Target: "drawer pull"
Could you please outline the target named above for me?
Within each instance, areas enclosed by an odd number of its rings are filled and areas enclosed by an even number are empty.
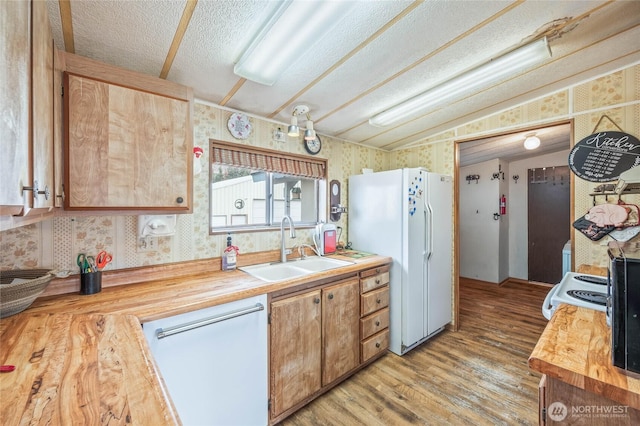
[[[379,304],[381,303],[381,299],[379,297],[377,300],[376,298],[376,303]]]
[[[376,268],[376,273],[380,273],[380,268]]]
[[[376,326],[380,326],[380,321],[376,321],[375,324]]]
[[[380,282],[381,282],[379,278],[378,277],[375,281],[376,284],[380,284]]]
[[[320,303],[320,299],[319,298],[315,298],[314,301],[315,304],[319,304]]]
[[[380,348],[381,346],[382,345],[378,342],[376,342],[376,348]]]
[[[334,297],[334,296],[331,292],[328,296],[329,299],[333,299]]]

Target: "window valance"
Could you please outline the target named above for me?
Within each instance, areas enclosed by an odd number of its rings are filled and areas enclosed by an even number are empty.
[[[326,160],[320,159],[310,158],[293,154],[284,153],[243,145],[232,144],[214,140],[210,140],[211,146],[211,159],[213,163],[222,164],[230,166],[241,167],[271,172],[280,173],[315,179],[325,179],[326,175]]]

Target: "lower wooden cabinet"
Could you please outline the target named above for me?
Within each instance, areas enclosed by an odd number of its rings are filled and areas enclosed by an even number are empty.
[[[270,328],[270,401],[271,417],[276,417],[307,398],[321,388],[322,331],[321,316],[321,290],[314,290],[271,303]]]
[[[360,361],[364,363],[386,351],[389,346],[389,265],[371,269],[360,272],[360,296],[361,300],[360,307],[361,311],[360,328]]]
[[[360,307],[358,299],[359,294],[357,277],[322,289],[323,360],[322,377],[322,386],[327,385],[359,366],[359,311]]]
[[[338,381],[346,377],[360,366],[360,336],[359,327],[360,315],[359,282],[358,275],[349,278],[275,300],[270,305],[270,417],[273,423],[280,420]]]
[[[640,411],[599,395],[584,390],[559,380],[543,375],[539,387],[539,425],[574,425],[597,426],[605,425],[610,426],[630,426],[640,424]]]

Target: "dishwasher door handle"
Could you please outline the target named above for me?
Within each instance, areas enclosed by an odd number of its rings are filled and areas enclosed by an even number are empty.
[[[161,328],[156,331],[156,338],[160,339],[201,327],[224,321],[252,313],[264,310],[264,306],[260,303],[258,303],[254,306],[235,310],[222,314],[213,316],[166,328]]]

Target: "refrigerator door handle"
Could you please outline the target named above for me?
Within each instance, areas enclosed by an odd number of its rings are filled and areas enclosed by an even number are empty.
[[[427,237],[428,242],[427,243],[428,247],[427,260],[429,260],[433,253],[433,211],[430,205],[425,200],[425,206],[427,213],[428,219],[428,227],[429,233]]]

